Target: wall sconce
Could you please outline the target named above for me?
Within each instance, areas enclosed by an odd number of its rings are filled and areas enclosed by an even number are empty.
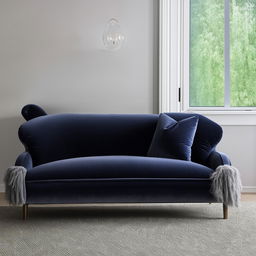
[[[111,50],[117,50],[121,48],[124,42],[125,38],[122,32],[121,33],[120,25],[117,19],[112,18],[112,19],[109,20],[106,26],[103,36],[103,42],[106,49]]]

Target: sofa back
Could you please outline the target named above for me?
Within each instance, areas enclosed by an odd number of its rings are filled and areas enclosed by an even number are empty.
[[[110,155],[123,155],[146,156],[157,124],[158,115],[150,114],[58,114],[54,115],[44,115],[30,120],[22,125],[19,130],[19,138],[24,145],[26,150],[31,154],[34,166],[40,165],[45,163],[68,158],[89,156]],[[203,116],[197,115],[199,118],[199,122],[192,149],[192,161],[204,164],[210,154],[222,137],[222,130],[220,126]],[[180,120],[197,114],[173,113],[166,113],[173,119]]]

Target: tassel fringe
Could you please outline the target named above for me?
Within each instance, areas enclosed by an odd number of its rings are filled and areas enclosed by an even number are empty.
[[[218,167],[217,167],[215,171],[212,175],[211,177],[212,181],[211,191],[212,193],[215,197],[218,202],[222,202],[223,203],[227,206],[234,206],[238,207],[240,202],[242,186],[240,176],[239,170],[236,168],[232,166],[226,165],[222,165]]]
[[[20,166],[12,166],[7,169],[6,174],[4,179],[5,183],[6,193],[6,198],[11,205],[18,205],[25,204],[26,202],[26,193],[25,178],[27,171],[24,167]]]

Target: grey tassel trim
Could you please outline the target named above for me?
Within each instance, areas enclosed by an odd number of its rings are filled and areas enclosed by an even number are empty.
[[[217,167],[215,171],[212,175],[211,177],[212,181],[211,191],[215,197],[218,202],[221,202],[228,206],[234,206],[238,207],[240,202],[241,193],[242,187],[239,170],[236,168],[232,166],[226,165],[222,165],[218,167]]]
[[[15,205],[25,204],[26,202],[26,193],[25,178],[27,171],[24,167],[20,166],[12,166],[7,169],[6,174],[4,179],[5,183],[6,193],[6,198],[10,204]]]

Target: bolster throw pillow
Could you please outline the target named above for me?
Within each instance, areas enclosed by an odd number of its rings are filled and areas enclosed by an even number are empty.
[[[165,114],[160,114],[157,125],[150,147],[148,151],[147,156],[153,157],[157,157],[170,158],[191,161],[191,149],[196,131],[198,122],[198,117],[194,116],[184,119],[177,121]]]

